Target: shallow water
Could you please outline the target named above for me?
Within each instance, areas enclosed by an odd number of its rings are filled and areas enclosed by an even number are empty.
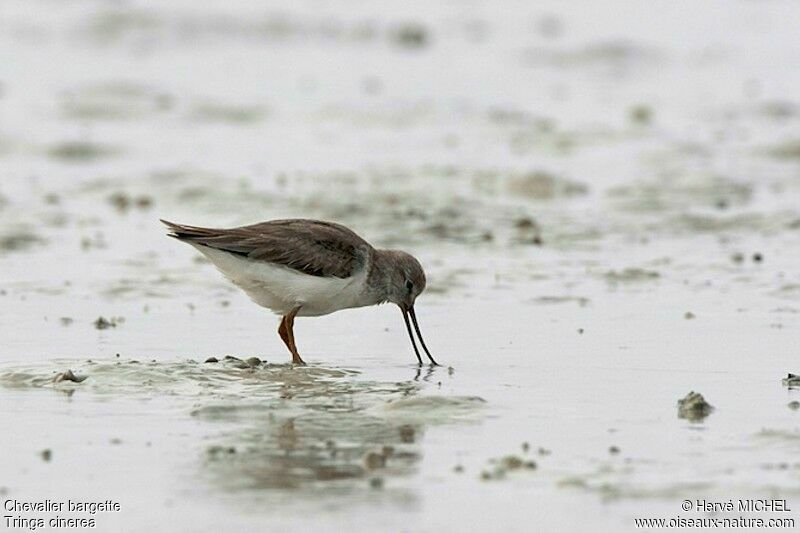
[[[796,2],[542,4],[414,2],[399,6],[229,2],[223,10],[209,2],[69,2],[6,0],[0,25],[0,372],[0,496],[22,500],[117,500],[123,511],[97,515],[99,530],[208,531],[237,530],[488,530],[634,530],[633,517],[711,517],[679,508],[683,499],[782,498],[798,509],[800,411],[788,407],[800,392],[781,383],[787,372],[796,372],[800,301],[800,155]],[[386,305],[297,321],[298,345],[310,367],[293,369],[276,333],[277,320],[230,286],[193,249],[166,238],[157,218],[220,226],[294,216],[340,220],[378,246],[404,248],[421,258],[429,281],[417,309],[428,343],[443,367],[417,369],[398,310]],[[677,400],[698,390],[715,409],[702,421],[678,418]],[[68,369],[84,381],[53,380]],[[798,517],[795,512],[749,516]]]

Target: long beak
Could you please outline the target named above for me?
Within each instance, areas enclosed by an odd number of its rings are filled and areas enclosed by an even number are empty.
[[[401,306],[401,309],[409,337],[410,337],[419,365],[422,366],[422,360],[414,338],[408,316],[408,312],[405,307]]]
[[[434,360],[423,339],[417,320],[413,306],[408,308],[408,313],[410,316],[412,321],[418,338],[428,358],[432,364],[438,366],[438,363]],[[417,353],[418,359],[420,355]],[[410,335],[410,328],[409,333]]]

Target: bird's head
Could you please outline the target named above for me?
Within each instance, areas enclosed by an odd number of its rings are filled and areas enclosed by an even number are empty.
[[[388,301],[396,304],[405,310],[412,309],[416,298],[424,291],[426,284],[426,278],[422,267],[416,258],[407,253],[400,251],[392,251],[392,258],[394,263],[391,273],[387,294]]]
[[[408,333],[420,365],[422,362],[411,328],[411,323],[426,354],[433,365],[437,364],[431,355],[423,339],[417,320],[414,308],[415,299],[424,291],[426,284],[425,272],[417,259],[405,252],[392,250],[384,252],[389,261],[387,272],[386,300],[399,306],[402,312]]]

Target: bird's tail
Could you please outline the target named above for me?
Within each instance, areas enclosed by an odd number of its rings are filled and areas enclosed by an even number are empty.
[[[198,238],[202,238],[212,236],[214,232],[213,229],[180,224],[161,219],[160,220],[169,230],[168,236],[175,238],[182,241],[191,241]]]

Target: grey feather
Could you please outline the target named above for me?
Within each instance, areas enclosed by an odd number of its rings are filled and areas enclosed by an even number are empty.
[[[307,219],[289,219],[264,222],[252,225],[226,229],[216,229],[184,225],[161,220],[172,231],[170,235],[182,241],[206,246],[243,256],[255,261],[263,261],[282,265],[310,275],[325,277],[348,278],[363,265],[373,249],[367,242],[345,226],[334,223]]]

